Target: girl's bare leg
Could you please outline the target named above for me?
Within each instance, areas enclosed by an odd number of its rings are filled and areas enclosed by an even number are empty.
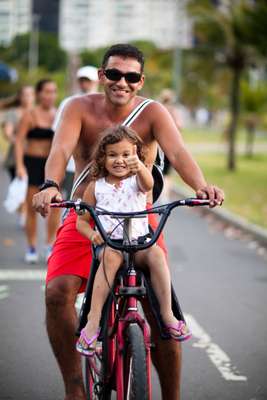
[[[149,304],[147,300],[144,305],[142,302],[145,313],[151,328],[152,341],[155,345],[155,350],[151,353],[154,366],[155,366],[158,373],[161,388],[162,400],[180,400],[180,394],[181,360],[182,360],[181,343],[171,340],[163,340],[159,334],[157,325]],[[140,267],[147,266],[150,270],[151,279],[153,288],[157,296],[161,309],[161,314],[166,316],[170,315],[170,319],[164,319],[164,323],[178,323],[173,314],[171,308],[171,284],[169,268],[166,262],[165,256],[162,250],[157,246],[153,246],[147,250],[136,253],[136,261]],[[167,292],[166,301],[167,311],[164,310],[165,296]]]
[[[160,305],[160,310],[163,321],[166,325],[169,324],[173,324],[177,323],[177,319],[173,315],[171,303],[171,281],[169,269],[166,260],[165,256],[161,248],[157,245],[151,247],[145,251],[141,251],[136,254],[136,260],[137,264],[141,266],[145,264],[149,268],[150,272],[151,283],[156,295]]]
[[[91,307],[90,311],[88,315],[88,321],[85,327],[85,332],[88,339],[92,338],[96,333],[99,326],[101,316],[101,312],[109,292],[109,285],[111,288],[116,274],[123,261],[123,257],[121,253],[110,248],[106,248],[101,255],[101,261],[97,272],[95,277],[92,295]],[[80,342],[84,348],[88,347],[85,341],[80,337]],[[106,276],[105,278],[104,269],[105,268]],[[108,281],[109,282],[105,281],[107,276]]]

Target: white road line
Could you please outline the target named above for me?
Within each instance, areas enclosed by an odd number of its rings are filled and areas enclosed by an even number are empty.
[[[0,281],[41,281],[45,280],[46,272],[46,270],[40,269],[39,270],[35,269],[27,269],[23,270],[19,269],[18,270],[14,269],[10,270],[0,270]]]
[[[6,285],[0,285],[0,300],[2,300],[8,297],[9,297],[9,287]]]
[[[219,371],[224,379],[228,381],[247,381],[247,377],[239,373],[237,369],[232,363],[230,358],[216,343],[212,342],[211,338],[205,331],[197,322],[192,315],[186,313],[185,317],[194,337],[199,340],[193,344],[193,347],[201,348],[205,350],[208,356],[211,361]]]

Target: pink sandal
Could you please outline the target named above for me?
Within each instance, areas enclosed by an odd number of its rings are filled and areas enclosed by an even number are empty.
[[[81,354],[85,356],[93,356],[95,352],[95,348],[89,346],[98,338],[100,332],[100,328],[98,328],[98,329],[95,335],[94,335],[90,338],[88,338],[84,329],[81,330],[80,338],[81,338],[85,341],[88,346],[87,348],[83,347],[81,343],[80,344],[80,339],[77,341],[76,346],[76,350]]]
[[[177,341],[185,341],[191,338],[192,336],[192,334],[187,327],[185,322],[181,320],[180,320],[176,323],[178,324],[169,324],[165,326],[166,333],[167,332],[170,336],[171,338]],[[184,327],[186,327],[187,331],[187,333],[182,333]],[[172,331],[178,332],[175,334]]]

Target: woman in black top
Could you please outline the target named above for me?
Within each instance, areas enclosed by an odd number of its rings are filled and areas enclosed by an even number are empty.
[[[25,261],[29,263],[36,263],[38,260],[38,254],[36,250],[37,234],[37,216],[32,207],[32,196],[39,191],[38,187],[44,182],[44,173],[45,163],[49,153],[54,133],[51,127],[54,120],[56,111],[55,104],[57,93],[57,88],[55,82],[48,80],[40,80],[36,86],[36,95],[37,105],[30,111],[25,113],[19,125],[16,137],[15,149],[16,155],[16,176],[21,177],[28,176],[28,190],[26,202],[27,207],[26,233],[28,244],[28,248],[25,255]],[[52,211],[47,220],[47,232],[45,252],[45,258],[49,256],[59,222],[59,213]]]

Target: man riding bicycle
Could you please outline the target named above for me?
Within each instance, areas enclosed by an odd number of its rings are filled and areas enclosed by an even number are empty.
[[[99,79],[104,89],[104,93],[78,97],[69,102],[65,108],[53,142],[51,152],[46,165],[46,180],[41,191],[33,199],[34,208],[44,216],[48,214],[50,201],[61,201],[59,186],[63,178],[68,160],[73,154],[76,169],[75,176],[77,183],[74,198],[81,198],[89,180],[86,167],[91,158],[100,133],[107,128],[120,124],[131,126],[139,135],[147,147],[146,165],[152,167],[156,156],[158,143],[179,175],[196,193],[198,197],[209,198],[211,207],[222,203],[224,195],[219,188],[207,184],[199,167],[186,148],[182,138],[167,110],[159,103],[145,99],[137,94],[144,84],[144,56],[135,46],[124,44],[112,46],[105,54],[99,73]],[[85,400],[80,357],[75,348],[76,339],[74,334],[77,323],[76,311],[74,306],[77,294],[84,289],[89,273],[91,258],[91,250],[87,240],[76,231],[76,213],[70,213],[59,230],[52,254],[48,262],[48,270],[46,290],[47,328],[50,341],[64,379],[66,394],[65,400]],[[162,392],[162,398],[168,400],[179,400],[180,382],[181,347],[172,341],[163,341],[159,336],[152,317],[147,313],[152,331],[152,339],[156,346],[153,352],[153,361],[158,371]],[[149,193],[146,203],[151,203],[152,199]]]

